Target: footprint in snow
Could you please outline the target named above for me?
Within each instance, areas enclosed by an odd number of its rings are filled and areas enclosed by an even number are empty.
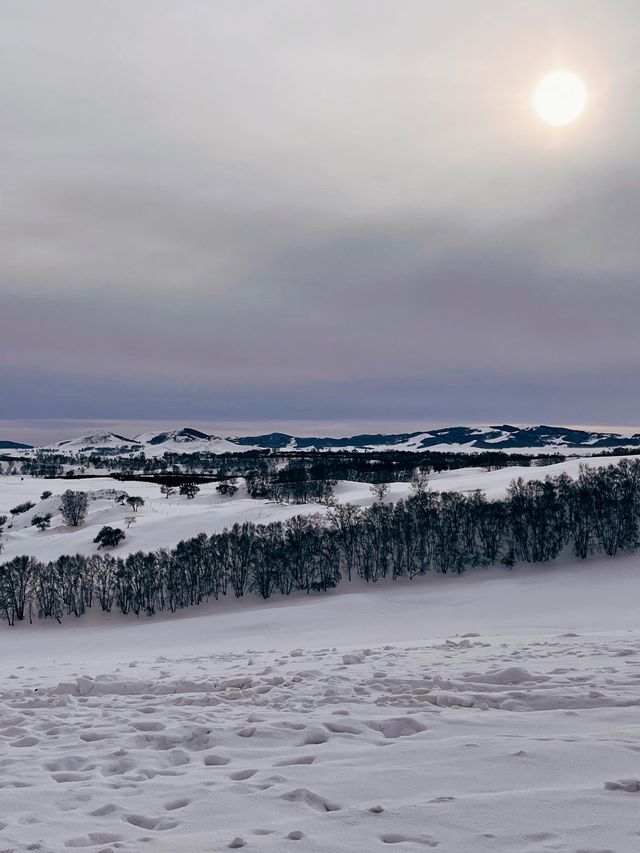
[[[230,763],[230,759],[226,757],[216,754],[211,754],[204,757],[203,762],[205,766],[222,766],[226,765]]]
[[[282,767],[300,765],[308,765],[312,764],[315,760],[315,756],[311,755],[304,755],[306,756],[293,757],[284,759],[278,762],[273,766],[278,767]]]
[[[381,836],[380,839],[384,844],[395,844],[408,843],[419,844],[424,846],[433,848],[438,846],[440,842],[436,841],[428,836],[409,836],[398,833],[388,833]]]
[[[282,795],[282,799],[292,802],[299,802],[304,804],[319,812],[330,812],[340,810],[340,806],[305,788],[298,788]]]
[[[640,793],[640,778],[630,778],[626,779],[622,779],[614,781],[609,781],[605,782],[604,786],[606,790],[618,791],[622,791],[630,793]]]
[[[132,825],[147,830],[161,831],[171,829],[178,825],[178,821],[168,818],[164,816],[155,818],[154,817],[136,814],[128,814],[123,816],[123,820]]]
[[[181,798],[183,799],[178,799],[167,802],[164,806],[165,810],[172,811],[184,808],[190,804],[192,800],[185,798]]]
[[[236,781],[242,781],[250,778],[255,775],[258,771],[255,769],[248,769],[246,770],[241,770],[230,773],[229,776],[230,779]]]

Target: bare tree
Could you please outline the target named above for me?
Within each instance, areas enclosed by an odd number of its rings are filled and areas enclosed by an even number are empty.
[[[389,491],[389,483],[375,483],[370,486],[371,492],[380,503],[383,503],[385,497]]]
[[[88,494],[80,491],[76,492],[67,489],[61,497],[60,509],[65,522],[71,526],[77,527],[85,520],[88,509]]]
[[[428,489],[428,473],[420,468],[416,468],[413,473],[410,484],[411,491],[417,496],[425,493]]]
[[[145,504],[144,498],[137,496],[131,496],[126,498],[126,503],[132,508],[134,512],[137,512],[139,508]]]

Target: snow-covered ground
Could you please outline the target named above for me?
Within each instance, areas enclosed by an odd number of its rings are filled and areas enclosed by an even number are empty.
[[[5,543],[0,560],[4,560],[20,554],[28,554],[44,560],[55,559],[62,554],[95,553],[97,548],[93,541],[98,531],[105,525],[124,529],[126,540],[111,553],[121,556],[140,550],[153,550],[163,547],[173,547],[181,540],[196,536],[202,532],[209,534],[246,520],[264,523],[298,514],[318,512],[318,505],[286,506],[247,498],[245,490],[231,500],[217,495],[214,483],[202,484],[200,493],[191,500],[176,493],[167,499],[161,495],[158,485],[139,482],[119,483],[106,477],[79,481],[57,480],[25,480],[21,483],[11,484],[6,495],[3,482],[12,478],[5,477],[0,483],[0,514],[6,514],[9,508],[27,500],[36,501],[36,506],[32,510],[16,517],[4,538]],[[59,512],[59,495],[68,488],[85,491],[91,495],[86,521],[78,528],[67,527]],[[114,499],[122,490],[145,499],[145,505],[135,514],[130,507],[117,504]],[[53,512],[51,529],[41,532],[31,525],[32,516]],[[42,502],[38,499],[44,487],[53,492],[53,496]],[[135,521],[128,529],[126,519],[134,517]]]
[[[3,629],[0,635],[0,851],[180,851],[199,853],[228,850],[351,853],[437,849],[443,853],[612,853],[640,850],[640,635],[637,604],[640,597],[640,559],[627,557],[554,567],[474,571],[463,577],[431,576],[416,581],[260,604],[238,604],[140,620],[117,616]]]
[[[285,519],[294,515],[325,512],[327,508],[319,504],[283,505],[248,498],[243,486],[232,500],[216,494],[215,483],[203,484],[200,492],[192,501],[175,494],[165,500],[158,485],[135,481],[120,482],[104,477],[74,480],[5,476],[0,478],[0,514],[9,516],[2,540],[4,544],[0,561],[25,553],[43,560],[55,559],[62,554],[93,553],[98,549],[93,540],[103,525],[122,527],[127,539],[112,553],[122,555],[139,550],[154,550],[160,547],[173,547],[182,539],[220,531],[236,522],[250,521],[261,523]],[[491,499],[503,497],[509,484],[516,478],[538,479],[564,472],[576,477],[580,465],[607,465],[617,463],[622,457],[595,457],[584,459],[572,459],[552,466],[536,467],[511,467],[490,471],[474,468],[465,468],[432,475],[429,486],[436,491],[452,490],[466,492],[480,489]],[[59,511],[59,496],[68,488],[89,492],[92,497],[86,522],[77,529],[65,525]],[[335,489],[336,500],[369,506],[374,499],[368,484],[341,481]],[[143,497],[145,504],[137,513],[115,503],[116,494],[123,491]],[[409,483],[391,483],[387,500],[396,500],[410,495]],[[51,529],[41,532],[31,525],[32,517],[52,513]],[[36,503],[33,509],[12,519],[9,510],[27,500]],[[40,497],[44,490],[53,492],[51,497],[41,502]],[[136,522],[127,528],[126,517],[134,517]]]

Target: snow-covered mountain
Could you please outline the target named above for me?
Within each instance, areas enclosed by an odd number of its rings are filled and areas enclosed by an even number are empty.
[[[138,452],[145,447],[136,440],[108,431],[98,431],[93,433],[86,434],[70,439],[61,441],[47,447],[46,449],[77,453],[104,450],[128,452]]]
[[[144,433],[136,436],[136,440],[142,443],[153,445],[160,445],[168,443],[187,444],[192,444],[196,442],[208,442],[219,437],[210,435],[192,428],[184,427],[185,428],[156,433],[152,432]]]
[[[238,452],[238,445],[231,440],[214,435],[209,435],[193,428],[185,427],[185,428],[156,433],[151,432],[136,436],[136,441],[144,446],[145,455],[160,456],[167,452],[176,453],[201,452],[221,453],[232,452]]]
[[[544,425],[524,427],[505,425],[481,427],[456,426],[418,432],[390,434],[361,434],[343,438],[321,437],[297,437],[283,433],[272,433],[265,435],[229,438],[233,442],[241,446],[294,450],[317,449],[385,449],[419,451],[423,449],[469,451],[496,450],[514,451],[529,450],[574,450],[581,449],[590,451],[618,447],[640,447],[640,432],[628,437],[618,434]]]
[[[146,433],[130,438],[109,431],[99,431],[49,445],[45,449],[52,451],[76,453],[97,452],[126,455],[144,452],[146,456],[161,456],[165,453],[184,453],[195,452],[228,453],[259,449],[286,450],[382,450],[415,451],[425,450],[474,452],[496,450],[508,452],[577,452],[588,453],[615,448],[640,448],[640,433],[627,436],[617,433],[543,425],[537,426],[517,426],[505,424],[489,426],[455,426],[417,432],[362,434],[344,437],[302,437],[280,432],[249,436],[234,436],[224,437],[213,435],[188,427],[167,431]],[[18,450],[21,446],[14,442],[0,442],[0,447]],[[27,445],[22,445],[22,453],[30,453]]]

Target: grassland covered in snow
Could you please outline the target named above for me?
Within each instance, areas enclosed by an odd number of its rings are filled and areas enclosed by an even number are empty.
[[[239,492],[231,499],[217,494],[214,483],[203,483],[197,496],[191,500],[177,494],[164,498],[157,484],[137,481],[117,481],[107,476],[74,480],[11,476],[0,477],[0,514],[9,517],[2,540],[1,561],[24,553],[42,560],[54,560],[62,554],[95,554],[99,547],[93,541],[98,531],[105,525],[121,527],[127,537],[113,553],[122,556],[140,550],[147,551],[175,546],[179,541],[203,533],[212,534],[243,520],[264,524],[302,514],[306,515],[327,511],[327,507],[318,503],[282,504],[249,498],[241,482]],[[520,476],[526,481],[564,473],[575,478],[581,465],[600,467],[618,463],[623,457],[596,457],[570,460],[541,468],[512,466],[491,471],[467,468],[434,474],[429,478],[432,491],[455,491],[465,493],[480,490],[491,500],[505,497],[509,483]],[[89,509],[85,522],[76,529],[65,524],[59,511],[60,495],[69,488],[90,494]],[[368,506],[375,500],[367,483],[340,481],[334,491],[337,502]],[[123,492],[144,498],[145,504],[137,513],[116,503],[116,496]],[[390,483],[387,502],[405,498],[410,494],[410,483]],[[51,528],[42,532],[32,526],[33,517],[52,513]],[[26,502],[34,502],[34,508],[11,519],[10,509]],[[53,494],[44,500],[39,496],[48,490]],[[134,517],[135,521],[128,528],[126,519]]]

